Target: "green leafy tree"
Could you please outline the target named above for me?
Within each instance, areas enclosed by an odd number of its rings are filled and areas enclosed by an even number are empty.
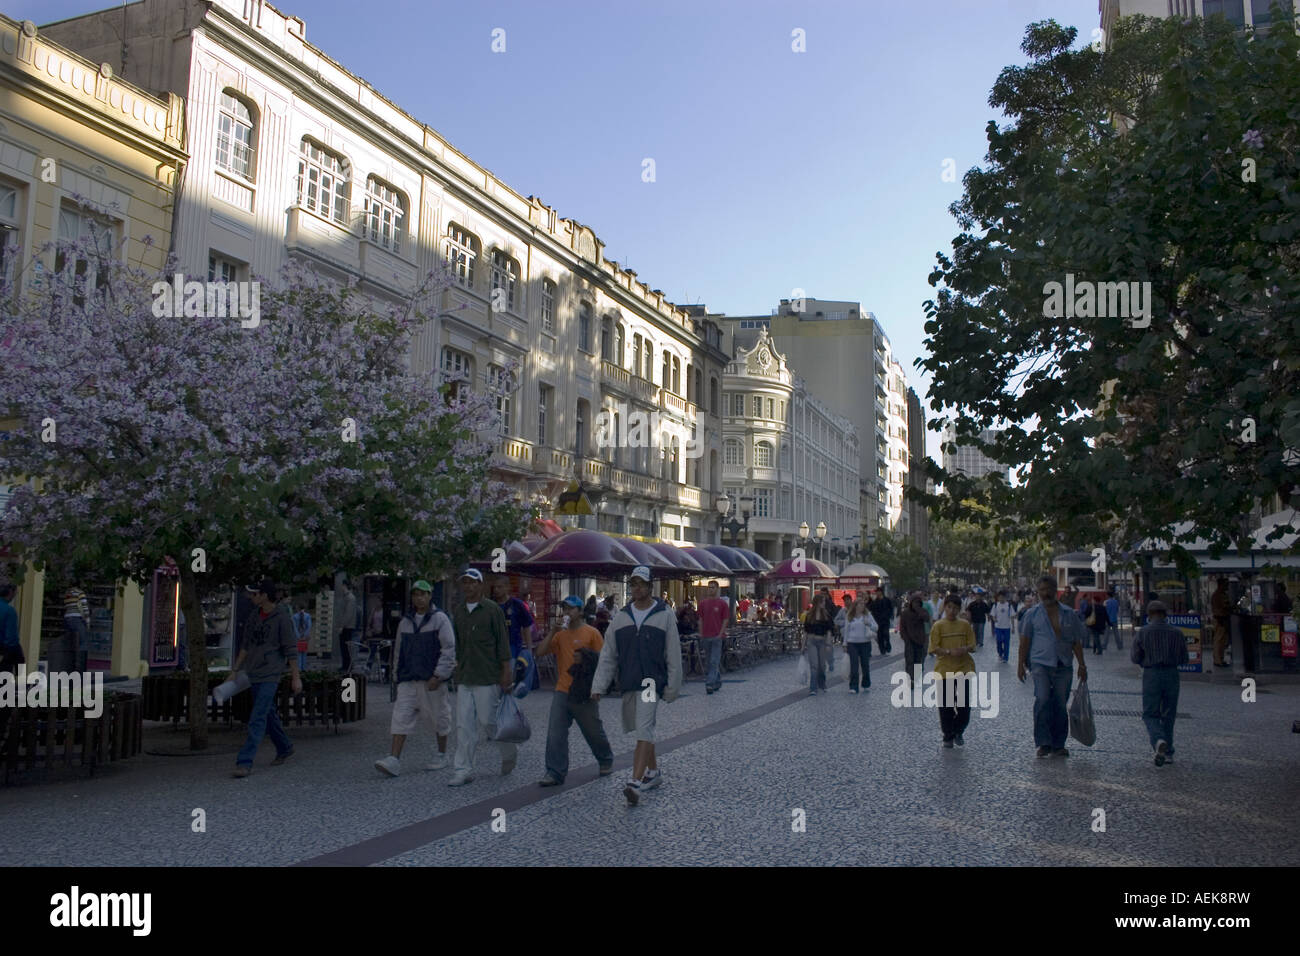
[[[1009,121],[988,123],[986,165],[969,171],[953,211],[962,229],[929,277],[937,297],[926,303],[929,356],[917,363],[932,375],[931,408],[952,410],[959,437],[1015,470],[1017,485],[929,470],[948,495],[924,499],[948,519],[987,520],[962,502],[982,496],[994,511],[1048,524],[1074,541],[1092,541],[1100,524],[1126,542],[1148,537],[1170,541],[1174,560],[1188,567],[1187,541],[1205,537],[1215,554],[1243,541],[1238,517],[1277,493],[1285,503],[1296,490],[1300,450],[1300,280],[1296,267],[1300,229],[1300,41],[1290,29],[1245,37],[1219,18],[1121,20],[1105,53],[1073,47],[1075,31],[1050,21],[1027,27],[1022,48],[1031,62],[1002,71],[989,100]],[[991,443],[978,440],[982,428],[1003,428]],[[1076,283],[1074,300],[1065,301],[1065,284]]]
[[[891,586],[900,594],[921,586],[926,572],[925,555],[912,539],[904,535],[885,533],[875,539],[866,560],[881,567],[889,574]]]

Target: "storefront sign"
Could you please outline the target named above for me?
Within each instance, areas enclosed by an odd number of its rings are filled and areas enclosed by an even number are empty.
[[[1167,623],[1181,631],[1186,641],[1189,660],[1187,664],[1179,666],[1179,670],[1185,672],[1198,673],[1202,672],[1202,641],[1201,618],[1199,614],[1172,614],[1167,616]]]

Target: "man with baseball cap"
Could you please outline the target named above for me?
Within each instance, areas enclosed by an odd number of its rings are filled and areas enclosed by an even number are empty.
[[[447,766],[446,750],[452,715],[446,685],[456,665],[455,638],[451,623],[446,614],[431,603],[432,585],[424,580],[416,580],[411,589],[412,612],[405,615],[399,623],[393,657],[395,663],[395,697],[390,729],[392,740],[390,755],[374,763],[381,773],[396,777],[400,770],[400,757],[406,736],[415,730],[422,715],[433,724],[438,748],[425,770],[437,770]]]
[[[484,580],[481,572],[471,567],[461,573],[459,581],[464,598],[455,605],[452,621],[457,643],[456,678],[458,685],[457,718],[457,744],[450,787],[463,785],[473,780],[473,766],[480,728],[485,728],[489,738],[495,733],[497,707],[502,693],[510,693],[513,687],[513,659],[510,652],[506,619],[500,607],[495,601],[484,599]],[[512,773],[517,761],[517,746],[513,743],[497,742],[501,757],[501,776]]]
[[[1189,662],[1185,636],[1180,630],[1166,623],[1166,605],[1154,599],[1147,606],[1148,623],[1138,631],[1131,648],[1131,660],[1143,667],[1143,717],[1155,755],[1154,762],[1157,767],[1172,762],[1174,752],[1173,732],[1180,687],[1179,666]]]
[[[576,595],[569,595],[562,603],[566,626],[555,630],[542,641],[537,651],[539,657],[552,652],[556,655],[557,675],[556,688],[551,701],[545,757],[546,773],[538,785],[546,787],[562,784],[567,774],[569,762],[568,743],[570,725],[575,721],[598,763],[600,777],[612,772],[614,757],[599,715],[598,703],[589,696],[584,700],[578,700],[571,693],[574,678],[570,671],[578,660],[580,649],[599,654],[604,643],[599,631],[584,622],[584,601]]]
[[[658,703],[661,698],[670,704],[678,697],[682,680],[681,651],[675,615],[663,601],[652,598],[651,575],[647,566],[637,566],[629,577],[630,603],[616,613],[607,629],[592,687],[592,699],[598,701],[617,675],[619,690],[622,694],[622,718],[625,732],[636,734],[633,776],[623,790],[630,806],[638,805],[641,794],[662,784],[662,773],[657,767],[654,746],[654,732]]]
[[[244,669],[250,683],[253,700],[246,741],[237,756],[235,777],[249,777],[255,755],[265,735],[269,734],[276,750],[273,766],[282,765],[294,752],[293,744],[285,732],[274,704],[281,678],[287,666],[291,675],[291,687],[294,694],[301,694],[303,687],[297,661],[297,639],[288,608],[277,601],[277,586],[269,579],[248,588],[255,607],[246,620],[243,645],[232,667],[231,681]]]

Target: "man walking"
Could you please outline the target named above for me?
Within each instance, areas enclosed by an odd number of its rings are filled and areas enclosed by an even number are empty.
[[[357,601],[350,582],[345,577],[341,583],[341,592],[336,605],[337,618],[335,623],[338,631],[342,665],[341,673],[346,675],[351,673],[351,651],[350,644],[356,640]]]
[[[1009,658],[1009,650],[1011,633],[1014,617],[1014,609],[1007,599],[1006,591],[999,591],[996,596],[996,602],[991,611],[997,656],[1001,662],[1007,662]]]
[[[1172,762],[1174,752],[1173,733],[1180,688],[1179,666],[1187,664],[1189,657],[1183,632],[1166,623],[1166,605],[1154,599],[1147,606],[1148,623],[1135,635],[1131,652],[1131,661],[1143,667],[1143,717],[1155,755],[1154,760],[1156,767]]]
[[[1211,597],[1211,613],[1214,629],[1213,666],[1226,668],[1228,666],[1224,660],[1224,654],[1227,649],[1231,608],[1226,578],[1219,576],[1216,582],[1216,588]]]
[[[1069,730],[1067,704],[1072,681],[1071,653],[1078,662],[1078,678],[1086,681],[1087,669],[1083,656],[1083,645],[1088,632],[1076,612],[1058,603],[1056,581],[1052,575],[1043,575],[1038,582],[1039,603],[1026,611],[1020,630],[1017,676],[1022,683],[1032,667],[1035,694],[1034,725],[1038,757],[1069,757],[1065,744]]]
[[[900,636],[904,643],[904,652],[906,672],[912,687],[919,680],[924,668],[924,661],[928,653],[929,635],[932,619],[923,602],[921,592],[911,594],[909,602],[900,614]]]
[[[390,755],[375,762],[375,768],[389,776],[397,776],[400,771],[400,756],[407,735],[414,733],[422,716],[434,727],[438,749],[424,769],[438,770],[447,766],[446,750],[451,721],[450,703],[446,684],[454,670],[456,662],[456,644],[452,625],[446,614],[431,603],[432,585],[423,579],[412,584],[411,596],[412,612],[404,616],[399,623],[394,651],[395,671],[395,699],[390,725],[392,739]]]
[[[1104,604],[1107,622],[1107,629],[1106,642],[1113,636],[1118,650],[1123,650],[1122,638],[1119,631],[1119,603],[1116,597],[1114,589],[1110,589]]]
[[[513,659],[510,654],[507,626],[504,614],[496,601],[485,600],[483,574],[470,567],[459,576],[464,599],[456,605],[452,623],[457,642],[456,679],[458,684],[457,733],[454,773],[448,785],[461,786],[471,781],[480,728],[485,728],[490,739],[496,731],[496,711],[501,695],[513,689]],[[513,771],[517,760],[517,746],[513,743],[497,742],[501,757],[501,775],[506,776]]]
[[[85,669],[82,660],[88,646],[90,612],[85,592],[73,585],[66,590],[63,598],[64,610],[64,663],[61,668],[51,667],[51,670],[81,671]]]
[[[890,629],[894,612],[893,602],[887,597],[882,589],[877,589],[875,597],[869,604],[868,609],[874,619],[877,626],[876,642],[881,654],[891,653]]]
[[[976,648],[982,648],[984,639],[985,626],[990,607],[981,594],[977,593],[972,601],[967,605],[966,609],[970,616],[970,620],[976,639]]]
[[[589,693],[581,701],[573,695],[573,676],[570,672],[582,649],[599,655],[604,641],[596,629],[584,623],[583,600],[576,595],[568,595],[562,605],[565,616],[565,626],[556,630],[542,641],[537,651],[539,657],[553,652],[556,658],[557,674],[556,688],[551,700],[545,756],[546,773],[538,785],[544,787],[557,786],[564,782],[569,766],[568,738],[570,725],[575,721],[598,763],[600,777],[612,773],[614,757],[600,718],[598,704]]]
[[[699,602],[698,616],[702,648],[707,656],[706,693],[710,695],[721,689],[720,666],[724,639],[729,617],[729,603],[720,597],[720,589],[718,581],[709,581],[708,596]]]
[[[650,570],[645,566],[637,566],[628,578],[632,601],[615,614],[607,631],[592,686],[592,697],[596,702],[604,694],[617,674],[619,690],[622,694],[622,715],[624,731],[635,735],[633,776],[623,790],[629,804],[636,807],[642,794],[662,784],[662,772],[657,767],[654,745],[654,733],[659,699],[672,703],[678,696],[682,680],[681,651],[675,616],[669,607],[652,597]]]
[[[275,703],[281,678],[287,667],[291,676],[291,688],[294,695],[302,693],[303,687],[297,660],[297,641],[288,608],[276,602],[277,590],[275,584],[268,579],[256,587],[251,596],[254,608],[245,625],[243,646],[232,667],[231,680],[245,667],[253,700],[246,741],[237,756],[234,777],[242,778],[250,775],[254,759],[264,736],[269,735],[277,751],[272,766],[282,765],[294,754],[294,748],[281,723]]]
[[[531,651],[535,620],[526,603],[510,594],[510,583],[507,575],[499,574],[494,577],[491,583],[491,597],[500,607],[506,620],[510,652],[513,660],[519,657],[525,648]]]

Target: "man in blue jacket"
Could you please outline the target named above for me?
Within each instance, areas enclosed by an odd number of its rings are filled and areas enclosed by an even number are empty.
[[[623,790],[630,806],[638,805],[641,794],[662,784],[662,773],[657,767],[654,747],[656,715],[659,699],[672,703],[679,695],[682,679],[681,649],[675,614],[663,601],[652,597],[651,576],[648,566],[637,566],[629,577],[630,603],[615,614],[606,632],[592,686],[592,700],[598,701],[617,676],[619,690],[622,694],[622,717],[625,732],[636,734],[633,776]]]
[[[397,776],[400,771],[400,756],[407,735],[415,731],[422,716],[433,724],[438,748],[426,770],[441,770],[447,763],[446,750],[451,721],[450,705],[446,684],[454,671],[456,660],[453,627],[447,615],[431,603],[432,585],[424,580],[417,580],[412,587],[411,600],[413,611],[403,617],[398,627],[394,657],[396,663],[395,698],[390,727],[392,738],[391,755],[375,762],[375,768],[389,776]]]

